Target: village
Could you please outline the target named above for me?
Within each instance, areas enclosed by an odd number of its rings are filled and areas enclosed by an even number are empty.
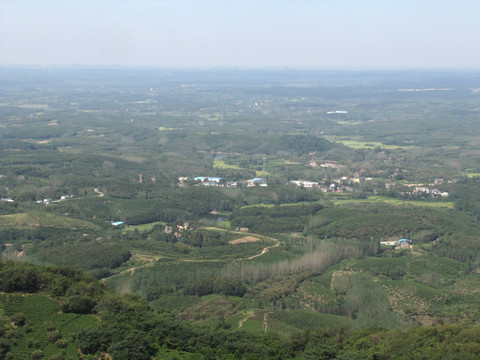
[[[201,176],[196,178],[180,177],[178,179],[178,186],[183,187],[190,183],[196,186],[201,185],[211,187],[220,187],[235,188],[239,186],[253,187],[254,186],[268,186],[265,177],[259,178],[258,177],[247,180],[239,181],[226,181],[219,177],[207,177]]]
[[[352,174],[352,176],[342,176],[338,178],[330,179],[325,178],[320,181],[316,181],[300,179],[290,180],[286,185],[291,184],[301,188],[312,189],[318,189],[325,193],[350,193],[354,192],[356,186],[370,182],[375,183],[375,188],[374,193],[378,191],[377,186],[384,186],[386,190],[394,190],[400,187],[399,183],[389,181],[385,182],[379,181],[371,177],[362,176],[363,169]],[[265,176],[239,181],[226,180],[220,177],[199,176],[194,178],[184,177],[178,177],[178,186],[183,187],[189,185],[198,186],[235,188],[240,186],[244,187],[263,186],[268,186]],[[438,189],[437,186],[443,184],[445,180],[439,177],[433,184],[404,184],[402,188],[413,188],[413,190],[399,192],[403,196],[429,196],[434,198],[443,197],[448,197],[449,193]],[[311,163],[310,166],[319,166],[337,169],[346,167],[343,165],[331,162],[323,163],[319,165]],[[457,180],[448,180],[449,184]]]

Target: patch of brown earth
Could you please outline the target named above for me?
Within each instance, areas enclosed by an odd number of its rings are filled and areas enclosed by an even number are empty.
[[[234,245],[238,244],[255,242],[260,241],[260,239],[256,237],[251,236],[247,236],[234,240],[230,241],[229,244]]]

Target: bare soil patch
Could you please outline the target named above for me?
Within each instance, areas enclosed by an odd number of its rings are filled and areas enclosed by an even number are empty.
[[[256,237],[251,236],[248,236],[233,240],[228,243],[234,245],[238,244],[255,242],[260,241],[260,239]]]

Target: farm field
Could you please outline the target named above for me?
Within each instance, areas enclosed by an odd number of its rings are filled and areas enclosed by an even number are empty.
[[[228,164],[224,161],[220,160],[214,160],[213,164],[213,168],[214,167],[222,169],[228,169],[241,170],[242,168],[236,165]]]
[[[352,203],[382,203],[394,205],[405,205],[425,207],[442,208],[453,209],[453,202],[443,201],[438,201],[434,202],[430,201],[408,200],[403,200],[390,198],[386,197],[376,196],[370,196],[365,199],[358,199],[338,198],[333,201],[336,205]]]
[[[368,141],[359,141],[340,138],[334,137],[326,137],[331,141],[342,144],[353,149],[373,149],[378,148],[382,149],[395,150],[403,148],[411,148],[413,147],[405,146],[393,145],[383,144],[382,142]]]
[[[166,224],[166,222],[153,222],[151,223],[138,225],[130,226],[129,226],[123,230],[126,231],[132,231],[136,230],[141,231],[146,231],[151,230],[156,226],[165,226]]]
[[[0,215],[0,226],[9,227],[23,227],[27,228],[38,227],[50,227],[70,229],[90,229],[95,230],[99,227],[87,221],[77,219],[73,219],[68,217],[50,214],[39,211],[36,212],[22,213],[6,215]]]
[[[14,358],[28,358],[35,352],[41,353],[44,356],[51,357],[56,355],[60,355],[64,358],[73,358],[77,356],[77,347],[71,341],[72,336],[82,329],[96,325],[97,321],[94,316],[90,315],[66,314],[59,313],[60,305],[55,301],[43,295],[35,294],[24,295],[6,294],[1,294],[0,299],[3,310],[2,316],[9,316],[19,320],[17,327],[18,333],[16,336],[16,345],[11,353]]]

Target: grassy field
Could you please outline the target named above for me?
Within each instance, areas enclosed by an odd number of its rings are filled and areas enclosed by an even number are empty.
[[[267,207],[281,206],[279,207],[293,206],[310,205],[314,203],[315,202],[298,202],[296,203],[286,203],[278,205],[272,204],[259,204],[245,205],[241,207],[241,209],[245,208],[254,207]]]
[[[94,216],[98,219],[102,219],[112,221],[117,221],[123,218],[134,215],[143,213],[155,205],[155,200],[151,199],[126,199],[112,198],[107,195],[101,196],[92,189],[89,193],[87,197],[77,199],[70,201],[66,201],[53,204],[52,210],[59,214],[70,213],[82,218],[93,218]]]
[[[338,121],[335,123],[342,125],[360,125],[363,123],[360,121]]]
[[[144,224],[142,224],[134,226],[130,226],[122,230],[125,232],[132,231],[133,231],[136,229],[140,231],[148,231],[152,230],[153,227],[157,225],[162,225],[163,227],[167,223],[158,221],[159,222],[155,222]]]
[[[219,160],[214,160],[213,167],[214,167],[222,169],[228,169],[243,170],[243,168],[239,167],[240,166],[225,163],[225,161]]]
[[[75,219],[68,217],[37,211],[39,212],[17,213],[19,214],[4,215],[0,216],[0,226],[30,227],[39,227],[37,226],[63,228],[72,229],[81,228],[98,229],[98,226],[87,221]]]
[[[370,196],[365,199],[360,199],[338,198],[334,199],[333,201],[335,205],[345,204],[352,203],[383,203],[395,205],[407,205],[425,207],[444,208],[453,209],[453,202],[431,202],[412,200],[404,200],[398,199],[379,196]]]
[[[245,169],[236,165],[231,164],[227,164],[227,163],[221,160],[214,160],[213,167],[221,169],[243,170],[245,170]],[[263,176],[264,173],[263,170],[255,170],[256,176],[259,177]],[[267,171],[265,171],[265,175],[268,176],[272,175]]]
[[[263,172],[263,170],[256,170],[255,173],[256,171],[256,176],[258,177],[262,177],[265,172],[265,176],[272,176],[270,175],[272,174],[267,171]]]
[[[394,150],[402,148],[413,148],[410,146],[405,146],[393,145],[383,144],[382,142],[368,141],[360,141],[348,139],[332,137],[333,136],[327,136],[326,139],[333,142],[340,143],[353,149],[371,149],[378,148]]]
[[[380,142],[364,142],[349,140],[341,140],[337,141],[351,148],[356,149],[371,149],[379,147],[377,148],[389,149],[393,149],[393,150],[401,148],[401,146],[393,145],[386,145]]]

